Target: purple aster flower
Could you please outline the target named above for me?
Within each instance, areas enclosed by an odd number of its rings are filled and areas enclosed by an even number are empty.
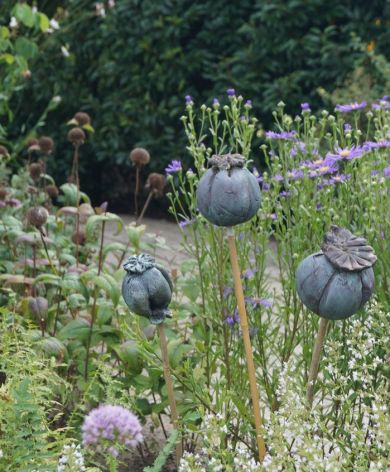
[[[223,291],[223,295],[225,299],[226,298],[232,294],[233,293],[233,289],[230,287],[224,287]]]
[[[172,174],[178,172],[182,170],[182,165],[181,161],[177,160],[172,160],[170,164],[165,168],[165,172],[168,174]]]
[[[319,203],[316,204],[316,209],[319,210],[322,208],[322,205]]]
[[[350,177],[350,175],[340,174],[335,175],[330,177],[330,182],[333,183],[342,183],[349,179]]]
[[[225,322],[228,326],[233,327],[235,323],[235,321],[233,317],[226,317],[224,321],[225,321]]]
[[[384,175],[386,178],[390,178],[390,166],[389,166],[385,168],[384,169]]]
[[[284,181],[284,177],[280,174],[276,174],[273,178],[274,181],[278,182],[282,182]]]
[[[276,221],[277,220],[277,216],[276,213],[272,213],[270,216],[271,220]]]
[[[234,88],[228,88],[226,91],[227,95],[230,97],[234,97],[236,93]]]
[[[273,301],[268,299],[256,297],[246,297],[245,300],[248,304],[251,304],[253,308],[257,308],[261,306],[267,308],[271,308],[273,305]]]
[[[213,101],[213,107],[219,107],[220,105],[220,103],[218,99],[216,98],[214,98]]]
[[[265,134],[268,139],[281,140],[291,140],[295,139],[296,135],[296,131],[289,131],[291,132],[286,131],[280,132],[267,131]]]
[[[390,147],[390,141],[384,140],[382,140],[377,142],[369,141],[365,142],[362,147],[364,151],[369,151],[373,149],[383,148]]]
[[[293,170],[287,173],[287,177],[290,179],[296,180],[300,179],[304,177],[304,173],[302,170],[294,169]]]
[[[354,102],[349,104],[341,105],[337,104],[335,108],[335,112],[336,111],[344,113],[362,109],[366,107],[367,106],[367,102],[365,101],[361,102]]]
[[[244,240],[245,236],[245,232],[240,232],[237,238],[237,239],[241,241]]]
[[[143,441],[143,437],[141,425],[137,417],[127,409],[121,406],[105,405],[102,405],[90,411],[84,420],[82,428],[82,438],[84,447],[89,447],[102,453],[108,453],[114,456],[118,455],[118,446],[127,447],[135,447]]]
[[[301,104],[301,108],[302,112],[309,112],[311,111],[309,103],[305,102]]]
[[[262,189],[264,192],[268,191],[271,187],[271,185],[267,183],[263,183]]]
[[[257,272],[257,271],[256,267],[255,269],[247,269],[243,272],[243,276],[245,279],[249,279],[249,280],[253,278]]]
[[[344,129],[345,133],[348,133],[352,131],[352,128],[350,124],[346,122],[344,124]]]
[[[263,178],[260,174],[256,167],[253,167],[252,172],[256,179],[258,183],[263,182],[264,179]]]
[[[283,191],[279,193],[279,196],[282,198],[286,198],[290,196],[291,195],[290,192],[286,191]]]
[[[374,177],[378,175],[378,171],[374,170],[372,170],[371,173],[371,177]]]
[[[362,147],[358,146],[353,146],[349,148],[347,147],[343,148],[337,147],[334,153],[327,153],[325,161],[327,164],[332,163],[336,161],[343,160],[351,160],[362,157],[365,151]]]
[[[183,220],[179,222],[179,226],[182,230],[183,229],[187,226],[193,224],[195,221],[195,219],[190,219],[192,220]]]
[[[186,95],[185,98],[185,104],[188,105],[192,105],[193,103],[192,97],[190,95]]]
[[[253,104],[252,106],[252,100],[247,100],[244,105],[244,107],[248,108],[248,109],[252,108]]]

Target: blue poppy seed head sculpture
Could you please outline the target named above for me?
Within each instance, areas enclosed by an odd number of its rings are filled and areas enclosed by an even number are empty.
[[[152,256],[145,254],[130,256],[123,266],[126,272],[122,285],[122,295],[126,303],[132,312],[140,316],[148,318],[151,323],[156,325],[162,323],[170,314],[168,307],[171,301],[173,288],[171,280],[167,272],[164,268],[157,264]]]
[[[208,160],[211,166],[200,179],[198,185],[196,194],[197,202],[197,206],[200,212],[207,220],[216,225],[228,227],[243,223],[251,219],[257,212],[260,206],[261,194],[259,185],[255,177],[245,166],[245,158],[238,154],[227,154],[225,155],[214,155]]]
[[[296,274],[296,285],[298,294],[304,305],[321,317],[332,320],[346,319],[358,311],[371,297],[374,287],[374,273],[372,267],[377,259],[372,248],[364,238],[354,236],[351,232],[333,225],[330,230],[325,236],[321,251],[307,257],[299,265]]]

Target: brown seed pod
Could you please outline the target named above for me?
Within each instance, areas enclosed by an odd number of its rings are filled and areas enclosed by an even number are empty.
[[[0,156],[7,156],[9,154],[8,150],[5,146],[1,145],[0,146]]]
[[[91,122],[91,118],[89,114],[84,112],[77,112],[74,116],[74,120],[76,120],[79,126],[89,125]]]
[[[148,177],[145,186],[145,188],[155,192],[157,195],[162,196],[164,192],[164,188],[166,184],[166,179],[164,175],[163,174],[155,173],[151,173]]]
[[[38,162],[30,164],[29,169],[30,175],[33,180],[36,181],[39,179],[43,172],[43,168],[40,162]]]
[[[36,146],[38,145],[39,147],[39,143],[38,139],[34,138],[30,138],[27,142],[26,144],[27,148],[30,148],[32,146]]]
[[[38,228],[45,224],[47,221],[49,214],[49,213],[46,208],[45,208],[41,206],[37,207],[34,207],[30,208],[27,212],[27,220],[29,224]]]
[[[0,200],[4,200],[8,194],[8,192],[4,187],[0,187]]]
[[[45,188],[45,190],[48,195],[51,199],[55,199],[57,198],[59,194],[59,190],[56,185],[47,185]]]
[[[77,127],[76,127],[74,128],[73,128],[69,131],[67,136],[69,141],[75,146],[78,146],[83,144],[85,140],[86,137],[84,132],[81,128]]]
[[[82,245],[85,243],[86,239],[86,235],[84,231],[79,230],[79,231],[74,232],[71,237],[73,243],[77,245]]]
[[[39,146],[43,154],[49,155],[52,152],[54,147],[54,143],[53,139],[47,136],[43,136],[39,138],[38,143]]]
[[[131,161],[135,167],[141,167],[149,163],[150,159],[150,155],[148,151],[146,149],[142,148],[134,148],[130,153],[129,157]]]

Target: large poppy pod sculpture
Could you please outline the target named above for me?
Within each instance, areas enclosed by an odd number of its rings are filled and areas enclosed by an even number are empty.
[[[157,264],[152,256],[145,254],[130,256],[123,266],[126,272],[122,285],[122,295],[126,303],[132,312],[140,316],[148,318],[151,324],[157,325],[163,362],[163,369],[167,390],[171,413],[171,418],[173,426],[177,429],[178,423],[178,418],[172,378],[170,369],[166,336],[164,326],[164,321],[166,317],[170,317],[169,305],[172,298],[173,285],[168,273],[163,267]],[[181,440],[176,444],[176,460],[178,466],[182,453]]]
[[[307,393],[307,400],[310,407],[313,402],[315,383],[318,375],[320,356],[329,320],[341,320],[349,318],[361,308],[369,299],[374,289],[374,273],[372,267],[377,259],[372,248],[364,238],[355,236],[348,230],[333,225],[330,230],[325,236],[322,246],[322,250],[307,257],[299,265],[296,274],[296,284],[298,295],[305,306],[321,317],[319,328],[314,346],[309,374]]]
[[[210,167],[200,179],[197,188],[197,206],[201,214],[209,221],[218,226],[228,227],[228,242],[235,290],[245,351],[256,431],[260,461],[264,459],[266,450],[262,432],[262,421],[259,403],[259,396],[256,379],[249,329],[241,280],[235,238],[232,226],[248,221],[255,215],[260,206],[261,195],[259,186],[254,175],[249,172],[245,165],[245,158],[238,154],[227,154],[225,155],[215,155],[209,159]]]

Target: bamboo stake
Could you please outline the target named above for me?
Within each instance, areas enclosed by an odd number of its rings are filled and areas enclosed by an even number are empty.
[[[314,389],[316,381],[318,376],[321,353],[322,348],[324,341],[327,327],[329,320],[321,317],[312,355],[311,363],[309,373],[307,389],[307,401],[311,409],[313,401],[314,395]]]
[[[174,395],[174,388],[169,363],[168,350],[167,345],[167,341],[163,322],[157,325],[162,355],[164,376],[167,389],[169,404],[170,404],[171,416],[172,423],[174,428],[178,430],[178,419],[175,396]],[[180,461],[182,455],[182,447],[181,440],[180,438],[176,445],[176,465],[178,469]]]
[[[254,415],[257,442],[260,461],[263,461],[266,453],[266,447],[262,432],[262,420],[259,403],[259,395],[256,381],[256,377],[251,344],[243,291],[241,281],[235,238],[233,230],[229,227],[228,234],[228,242],[234,282],[235,291],[238,307],[240,322],[243,338],[245,352],[248,372],[253,411]]]

